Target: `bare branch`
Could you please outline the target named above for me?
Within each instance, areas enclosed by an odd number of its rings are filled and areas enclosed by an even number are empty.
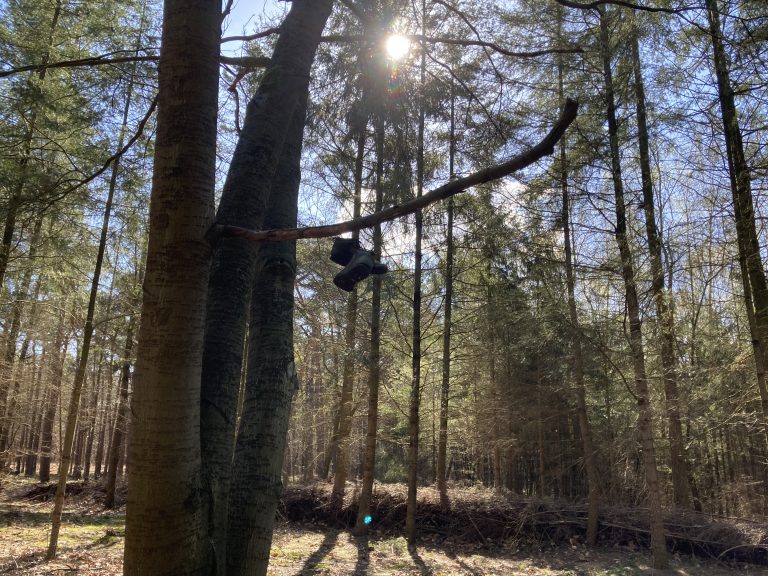
[[[262,68],[267,67],[271,62],[270,57],[252,56],[234,57],[221,55],[219,59],[220,63],[244,67],[245,68]]]
[[[106,171],[113,163],[124,155],[142,135],[147,123],[153,114],[157,106],[158,98],[156,94],[149,108],[144,116],[137,126],[136,131],[127,143],[106,160],[102,166],[96,171],[85,178],[78,181],[57,194],[52,198],[48,199],[47,206],[51,205],[70,193],[91,182]]]
[[[415,34],[404,36],[410,40],[430,44],[443,44],[465,46],[476,46],[490,49],[504,55],[512,57],[533,57],[551,54],[583,53],[584,49],[580,47],[564,48],[555,48],[530,51],[515,51],[509,50],[495,43],[480,40],[464,39],[459,39],[444,37],[434,37]],[[363,35],[354,35],[335,34],[320,37],[322,42],[341,42],[346,43],[363,42],[369,40],[369,36]]]
[[[645,6],[622,0],[594,0],[590,2],[578,2],[571,0],[554,0],[558,3],[567,7],[579,9],[595,9],[603,5],[615,5],[635,10],[650,12],[658,12],[670,14],[678,14],[684,11],[695,9],[690,7],[685,7],[677,9],[673,9],[660,7]]]
[[[255,241],[280,241],[310,238],[319,238],[328,237],[369,227],[413,213],[434,203],[465,191],[471,187],[501,178],[526,167],[554,152],[554,147],[566,130],[576,118],[578,105],[576,101],[568,99],[556,124],[551,130],[537,145],[502,163],[471,174],[463,178],[450,181],[442,186],[420,197],[400,205],[396,205],[375,213],[348,221],[322,226],[288,229],[277,229],[258,231],[233,226],[215,225],[209,230],[208,235],[211,240],[223,237],[238,237]]]
[[[109,55],[98,56],[80,59],[49,63],[33,64],[0,71],[0,78],[6,77],[29,71],[40,72],[44,70],[56,68],[65,68],[86,67],[107,65],[127,63],[153,61],[159,60],[159,56],[153,55],[137,56],[139,55],[110,58]]]
[[[243,42],[256,40],[262,38],[272,35],[278,34],[280,31],[280,27],[274,27],[263,31],[249,35],[230,36],[221,38],[220,43],[225,43],[235,41],[243,41]]]

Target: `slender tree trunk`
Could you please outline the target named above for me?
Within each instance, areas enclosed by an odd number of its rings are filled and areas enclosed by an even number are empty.
[[[161,51],[157,123],[146,271],[134,380],[129,455],[129,470],[124,575],[168,574],[181,576],[201,574],[200,449],[200,384],[206,299],[211,247],[204,237],[212,222],[215,181],[217,104],[219,72],[220,2],[207,0],[165,0]]]
[[[634,76],[639,153],[646,235],[649,248],[652,280],[651,288],[654,298],[660,333],[660,351],[670,439],[670,461],[675,505],[681,508],[690,508],[691,504],[680,411],[677,383],[677,360],[675,352],[674,320],[669,302],[669,296],[664,287],[664,271],[662,257],[662,249],[656,222],[654,194],[651,172],[645,94],[639,46],[638,32],[636,28],[631,35],[631,52]]]
[[[258,246],[252,241],[226,236],[216,240],[211,264],[204,338],[200,442],[202,450],[204,513],[208,526],[206,561],[219,574],[225,574],[228,559],[227,544],[234,539],[227,539],[228,510],[234,446],[237,402],[243,358],[242,353],[249,307],[257,265]],[[286,160],[284,149],[295,116],[308,92],[309,74],[321,33],[332,7],[332,0],[294,0],[281,28],[270,65],[256,94],[249,104],[241,135],[234,154],[216,218],[217,223],[256,229],[262,228],[270,199],[276,172]],[[233,557],[237,566],[245,565],[244,551],[240,550]],[[280,354],[284,360],[292,354],[284,349]],[[271,501],[271,493],[262,496]],[[269,380],[277,386],[278,380]]]
[[[436,481],[439,495],[441,508],[445,511],[450,510],[450,502],[447,490],[447,462],[448,428],[450,381],[451,357],[451,343],[453,291],[454,257],[453,225],[454,215],[454,200],[452,196],[447,202],[446,247],[445,297],[444,306],[444,317],[442,351],[442,377],[440,395],[439,435],[438,445]],[[450,130],[449,147],[449,179],[455,179],[455,153],[456,149],[455,132],[455,84],[452,77],[451,84]]]
[[[628,237],[624,193],[621,172],[617,124],[609,39],[609,26],[608,17],[605,10],[600,9],[600,34],[604,76],[613,181],[616,209],[616,222],[615,235],[620,254],[625,291],[627,312],[629,319],[629,337],[635,380],[635,388],[639,414],[638,427],[642,447],[643,465],[648,495],[649,518],[653,564],[656,569],[664,569],[668,565],[663,520],[663,512],[653,436],[650,393],[646,376],[639,303],[636,286],[633,259]]]
[[[382,279],[380,275],[374,275],[372,286],[371,320],[368,395],[368,410],[363,472],[363,478],[354,533],[361,536],[367,533],[368,523],[365,518],[369,515],[374,482],[378,419],[378,400],[380,381],[381,307],[381,295]],[[376,165],[375,174],[376,198],[374,210],[378,212],[383,209],[384,135],[384,120],[378,113],[376,123]],[[373,233],[373,248],[375,260],[380,262],[382,250],[382,233],[380,224],[376,224]]]
[[[584,366],[581,330],[575,301],[575,278],[572,248],[570,214],[570,202],[568,186],[568,169],[564,137],[560,143],[560,176],[562,195],[562,218],[567,292],[572,352],[571,372],[575,391],[576,407],[587,481],[587,492],[588,512],[586,541],[591,546],[596,545],[599,517],[599,479],[592,436],[592,429],[588,414],[584,378]],[[560,95],[563,99],[562,67],[560,67]]]
[[[412,547],[416,545],[416,520],[418,473],[419,427],[419,411],[421,392],[421,314],[422,296],[421,292],[422,272],[422,245],[423,223],[422,211],[418,210],[415,214],[414,281],[412,339],[412,377],[409,407],[409,422],[408,479],[405,533],[408,544]],[[424,139],[425,121],[424,96],[420,93],[417,149],[417,197],[422,196],[424,181]],[[422,49],[420,69],[420,90],[424,91],[426,70],[426,51]],[[422,35],[425,34],[426,10],[426,0],[422,0]]]
[[[83,333],[83,339],[68,410],[66,430],[63,442],[58,482],[52,515],[52,526],[46,558],[51,560],[56,553],[67,480],[67,473],[72,456],[73,444],[78,425],[80,399],[85,382],[94,327],[94,318],[102,267],[106,248],[113,202],[117,186],[120,162],[118,158],[113,162],[104,212],[94,271],[90,291],[88,305]],[[117,146],[118,151],[123,148],[131,104],[133,85],[133,75],[128,83],[122,117],[122,124]],[[79,466],[78,458],[75,463]]]
[[[342,510],[349,464],[350,437],[354,410],[353,397],[355,378],[356,329],[358,310],[358,295],[355,287],[348,298],[346,313],[345,342],[342,383],[339,405],[338,423],[332,444],[335,449],[334,456],[334,481],[330,501],[331,509],[337,514]],[[365,149],[365,126],[358,135],[354,174],[353,218],[358,218],[361,213],[361,197],[363,173],[363,164]],[[356,240],[359,236],[357,230],[353,236]]]
[[[30,239],[29,264],[22,276],[17,290],[12,312],[11,324],[7,336],[5,354],[0,369],[0,470],[5,469],[5,459],[11,423],[15,410],[16,398],[20,385],[20,377],[12,378],[16,349],[16,344],[19,334],[23,309],[25,302],[28,298],[37,251],[44,216],[39,215],[35,223],[32,235]],[[35,306],[40,290],[40,281],[38,277],[34,290],[32,316],[30,320],[30,326],[34,318]],[[25,357],[29,341],[27,337],[20,355]],[[11,391],[11,379],[14,384]]]

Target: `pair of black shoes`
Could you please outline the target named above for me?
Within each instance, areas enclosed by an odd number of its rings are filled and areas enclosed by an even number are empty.
[[[356,283],[366,278],[372,274],[385,274],[388,270],[386,265],[380,262],[376,262],[372,251],[361,249],[357,240],[337,237],[333,244],[330,257],[331,261],[346,267],[333,278],[333,283],[344,291],[352,292]]]

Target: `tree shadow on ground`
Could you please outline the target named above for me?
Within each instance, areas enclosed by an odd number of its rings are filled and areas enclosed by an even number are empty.
[[[409,553],[414,563],[422,576],[434,576],[433,570],[426,564],[419,554],[416,548],[412,546],[409,546]]]
[[[370,558],[370,544],[368,536],[356,536],[357,555],[357,559],[354,570],[353,576],[366,576],[369,574]]]
[[[318,549],[309,556],[304,563],[300,571],[301,576],[308,576],[318,574],[327,574],[327,566],[323,565],[323,561],[334,548],[339,535],[339,531],[334,530],[327,533],[324,538]]]
[[[452,560],[461,567],[461,569],[474,576],[481,576],[482,573],[477,570],[469,565],[458,557],[453,550],[446,549],[445,554]]]

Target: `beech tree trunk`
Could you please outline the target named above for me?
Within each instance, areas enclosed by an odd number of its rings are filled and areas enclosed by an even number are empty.
[[[210,255],[210,248],[205,236],[212,222],[215,181],[217,104],[219,72],[220,2],[208,0],[165,0],[160,65],[157,124],[146,271],[137,351],[131,421],[124,575],[200,575],[200,552],[202,525],[200,506],[200,384],[203,336]]]
[[[250,312],[248,361],[243,409],[236,444],[231,486],[227,545],[227,575],[263,575],[267,572],[274,519],[282,487],[282,472],[291,401],[298,384],[294,363],[293,332],[294,289],[296,270],[295,241],[260,243],[258,247],[257,267]],[[272,228],[291,228],[296,226],[299,184],[301,178],[300,161],[308,95],[305,87],[302,98],[297,102],[283,148],[283,154],[274,181],[265,226]]]
[[[215,242],[211,265],[204,338],[200,434],[203,468],[203,489],[207,526],[207,563],[219,574],[224,574],[228,566],[227,530],[235,435],[236,411],[243,358],[243,345],[257,264],[258,243],[227,236]],[[308,92],[309,74],[321,33],[332,7],[332,0],[294,0],[281,28],[269,67],[254,98],[249,102],[243,127],[231,164],[216,217],[216,223],[257,229],[263,226],[272,193],[287,194],[273,186],[276,171],[287,159],[284,150],[296,111],[301,108]],[[245,566],[244,550],[238,550],[235,565]],[[282,350],[278,355],[284,360],[292,355],[292,351]],[[272,383],[276,384],[280,378],[275,374]]]

